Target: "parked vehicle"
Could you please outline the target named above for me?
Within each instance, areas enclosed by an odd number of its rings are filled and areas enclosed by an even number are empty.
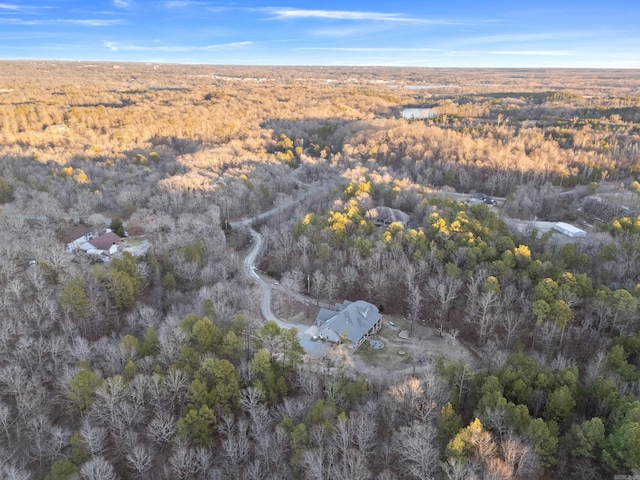
[[[483,203],[488,205],[493,206],[497,203],[495,199],[485,194],[481,193],[477,193],[471,195],[467,200],[467,204],[476,204]]]

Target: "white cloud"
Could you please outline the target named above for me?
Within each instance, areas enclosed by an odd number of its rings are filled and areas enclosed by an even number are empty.
[[[71,19],[69,20],[63,20],[61,21],[71,25],[94,26],[99,27],[106,26],[110,26],[124,23],[120,20],[110,20],[88,19],[83,19],[75,20]]]
[[[249,41],[245,41],[241,42],[237,42],[209,45],[202,48],[205,50],[226,50],[242,48],[252,45],[255,42]]]
[[[128,0],[114,0],[113,2],[115,7],[120,8],[126,8],[130,6],[130,1]]]
[[[506,51],[499,51],[477,52],[480,53],[486,53],[496,55],[507,55],[530,56],[567,56],[573,53],[568,51],[554,50],[508,50]]]
[[[329,10],[316,10],[285,8],[268,8],[267,10],[279,19],[314,18],[320,18],[340,20],[364,20],[387,21],[415,21],[416,19],[395,13],[383,13],[375,12],[353,11]]]
[[[235,42],[202,46],[186,45],[161,45],[157,46],[135,45],[122,45],[112,41],[106,41],[102,43],[106,48],[112,51],[133,51],[156,52],[177,52],[182,53],[186,52],[207,51],[216,51],[242,49],[253,44],[251,41]]]
[[[316,28],[310,29],[306,32],[312,37],[331,38],[361,37],[366,35],[370,35],[390,30],[396,27],[395,25],[388,23],[383,23],[377,22],[375,23],[363,23],[351,24],[347,26],[341,25],[334,28]]]
[[[197,5],[200,3],[198,2],[194,2],[186,0],[169,0],[164,3],[165,8],[184,8],[192,6]]]
[[[509,34],[491,35],[474,38],[470,40],[475,43],[513,42],[539,41],[542,40],[554,40],[564,38],[575,38],[575,34],[567,32],[540,32],[538,33],[523,33]]]
[[[576,52],[568,50],[550,50],[522,49],[520,50],[444,50],[446,55],[457,56],[479,57],[482,56],[494,56],[498,57],[502,56],[506,57],[511,56],[528,57],[526,56],[537,57],[560,57],[575,56]]]
[[[37,10],[49,9],[53,7],[40,6],[28,5],[20,5],[4,3],[0,3],[0,13],[4,13],[2,12],[5,11],[13,13],[33,13]]]
[[[359,52],[371,52],[373,53],[378,52],[435,52],[442,51],[441,49],[427,48],[414,48],[392,47],[302,47],[297,49],[298,50],[334,51]]]
[[[281,20],[285,20],[307,18],[317,18],[333,20],[368,21],[405,23],[433,24],[450,25],[460,25],[465,23],[443,19],[428,19],[408,16],[400,13],[389,13],[365,11],[331,10],[269,7],[268,8],[260,9],[273,15],[275,19]]]
[[[5,24],[29,26],[36,25],[75,25],[93,27],[103,27],[116,25],[124,23],[121,20],[84,19],[41,19],[27,20],[16,18],[12,18],[6,19],[0,18],[0,24]]]
[[[586,31],[558,31],[556,32],[517,33],[492,35],[462,38],[454,41],[453,45],[470,45],[500,43],[504,43],[508,44],[530,42],[553,41],[579,39],[586,38],[602,34],[604,32]]]

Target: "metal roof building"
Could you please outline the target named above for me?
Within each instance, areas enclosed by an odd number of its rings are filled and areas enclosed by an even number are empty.
[[[586,232],[574,226],[564,222],[558,222],[554,224],[554,230],[555,230],[568,236],[574,238],[581,238],[586,237]]]

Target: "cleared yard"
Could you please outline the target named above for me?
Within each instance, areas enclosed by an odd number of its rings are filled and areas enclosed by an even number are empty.
[[[414,325],[413,336],[409,339],[400,338],[400,332],[409,333],[410,325],[408,321],[402,317],[394,316],[385,316],[383,320],[383,327],[375,338],[384,341],[385,348],[379,350],[373,349],[367,343],[363,344],[357,352],[351,354],[352,358],[349,366],[357,373],[372,379],[384,380],[389,379],[397,379],[397,375],[407,375],[431,369],[435,360],[440,357],[452,361],[463,361],[470,365],[475,365],[476,360],[472,352],[456,339],[446,332],[441,338],[435,329],[421,325]],[[388,326],[391,321],[396,327]]]

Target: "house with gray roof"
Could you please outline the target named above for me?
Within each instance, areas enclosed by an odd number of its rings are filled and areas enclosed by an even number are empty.
[[[384,206],[379,206],[368,210],[365,214],[366,218],[370,219],[378,226],[387,226],[393,223],[398,223],[402,224],[404,228],[417,229],[419,225],[406,213],[400,210]]]
[[[320,339],[336,343],[343,341],[351,342],[353,350],[356,350],[366,339],[380,330],[382,316],[379,312],[376,306],[366,301],[360,300],[353,302],[345,300],[342,304],[336,304],[335,310],[321,308],[316,317],[316,324],[319,331],[319,337]]]

